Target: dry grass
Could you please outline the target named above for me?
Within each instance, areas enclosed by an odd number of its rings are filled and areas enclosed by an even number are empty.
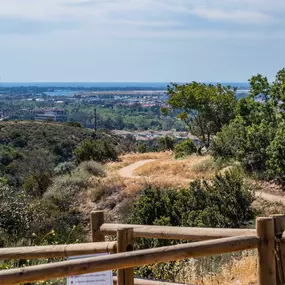
[[[285,205],[281,203],[275,202],[271,202],[259,197],[253,202],[252,206],[257,212],[258,215],[268,217],[275,214],[284,214],[285,212]]]
[[[141,160],[152,159],[168,159],[172,157],[173,155],[174,154],[170,151],[165,151],[167,152],[161,152],[143,153],[131,153],[120,157],[121,160],[129,164],[134,163]]]
[[[253,285],[257,284],[257,256],[254,250],[250,252],[243,252],[241,256],[237,257],[233,254],[230,258],[230,255],[227,256],[221,255],[222,258],[228,258],[228,262],[220,261],[214,257],[206,257],[199,259],[189,259],[181,268],[178,274],[175,279],[175,282],[190,284],[203,285]]]
[[[212,276],[203,278],[203,280],[197,280],[197,285],[221,285],[219,284],[228,285],[252,285],[257,284],[257,262],[256,257],[253,256],[243,257],[243,258],[239,260],[234,260],[229,264],[224,266],[219,274]]]
[[[213,164],[212,160],[210,156],[198,156],[194,155],[187,158],[180,160],[176,160],[172,157],[167,159],[159,160],[145,164],[134,171],[134,175],[138,175],[143,176],[150,178],[160,177],[160,179],[164,179],[185,180],[191,181],[197,179],[210,179],[215,173],[215,168]]]
[[[108,171],[113,172],[111,171],[115,171],[121,168],[134,163],[141,160],[152,159],[159,159],[157,160],[164,159],[170,159],[172,156],[173,155],[171,151],[167,151],[165,152],[159,152],[153,153],[155,152],[145,153],[131,153],[123,155],[119,157],[119,162],[117,162],[109,163],[107,167]]]

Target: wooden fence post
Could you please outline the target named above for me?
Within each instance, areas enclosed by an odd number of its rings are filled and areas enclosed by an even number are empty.
[[[265,218],[259,217],[261,218],[257,218],[256,223],[257,236],[261,239],[258,248],[258,279],[259,285],[276,285],[276,274],[275,251],[275,237],[274,222],[273,218]]]
[[[284,285],[285,283],[285,261],[284,257],[285,253],[285,245],[283,241],[282,243],[282,235],[285,230],[285,215],[272,215],[273,219],[274,219],[275,233],[275,239],[276,259],[277,279],[277,284],[280,285]]]
[[[120,253],[133,250],[134,237],[133,232],[133,228],[119,228],[117,232],[117,252]],[[119,269],[118,272],[118,285],[133,285],[134,283],[134,268],[127,268],[125,269]]]
[[[92,242],[98,242],[105,241],[105,238],[103,234],[101,233],[100,228],[101,226],[104,222],[104,211],[93,211],[95,212],[91,212],[90,220],[91,228]]]

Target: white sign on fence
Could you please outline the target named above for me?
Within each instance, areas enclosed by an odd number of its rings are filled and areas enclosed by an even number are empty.
[[[107,271],[103,272],[92,273],[81,275],[75,276],[71,276],[67,278],[67,285],[113,285],[112,276],[112,271]],[[100,256],[104,255],[108,255],[108,253],[102,253],[104,254],[99,254],[89,255],[79,256],[69,257],[68,260],[82,259],[87,258]]]

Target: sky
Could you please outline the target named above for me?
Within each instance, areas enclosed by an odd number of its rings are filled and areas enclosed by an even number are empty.
[[[192,81],[223,82],[244,82],[259,72],[273,81],[276,72],[285,66],[285,0],[111,0],[0,0],[0,82],[53,82],[188,82]]]

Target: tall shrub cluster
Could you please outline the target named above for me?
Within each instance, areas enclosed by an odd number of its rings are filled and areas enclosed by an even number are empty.
[[[276,179],[284,184],[285,180],[285,166],[284,162],[285,154],[284,142],[285,134],[285,117],[284,113],[285,103],[285,69],[281,69],[277,74],[274,82],[269,83],[266,77],[259,74],[251,78],[250,82],[251,88],[248,97],[240,100],[236,107],[236,117],[227,125],[223,126],[220,132],[218,132],[213,141],[212,148],[212,152],[215,158],[232,159],[240,162],[246,171],[257,174],[261,177],[267,179]]]
[[[151,187],[145,188],[135,204],[129,222],[135,224],[160,225],[173,226],[204,227],[239,228],[247,226],[251,222],[254,217],[254,212],[251,205],[253,201],[254,197],[248,186],[244,181],[244,177],[242,173],[239,169],[233,169],[226,172],[222,175],[217,175],[210,181],[202,181],[198,180],[190,183],[189,188],[180,190],[174,189],[163,189]],[[152,278],[155,270],[158,279],[169,278],[169,272],[175,272],[176,263],[169,263],[162,266],[154,267],[146,266],[139,269],[136,273],[146,278]],[[140,249],[160,246],[173,245],[182,241],[147,239],[139,239],[137,245]]]

